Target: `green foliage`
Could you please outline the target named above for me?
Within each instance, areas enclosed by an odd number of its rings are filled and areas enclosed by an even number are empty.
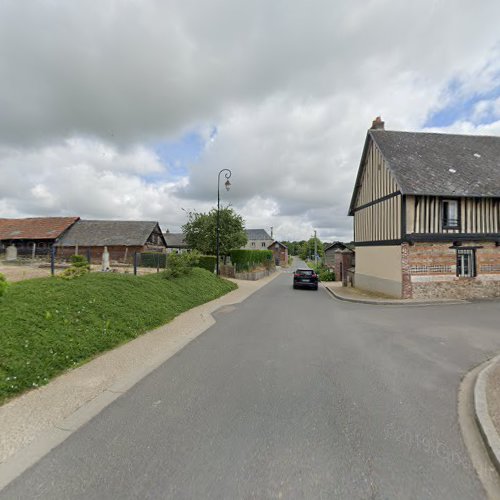
[[[299,254],[300,249],[303,244],[306,243],[305,240],[301,240],[303,241],[282,241],[282,242],[286,247],[287,245],[289,255],[290,255],[294,256]]]
[[[213,208],[208,214],[204,213],[192,212],[188,212],[188,222],[182,226],[182,230],[185,236],[185,240],[189,247],[194,249],[206,255],[216,255],[216,238],[217,216],[217,209]],[[230,207],[225,207],[220,209],[219,239],[220,245],[220,255],[228,255],[231,249],[244,246],[247,242],[247,237],[244,231],[244,219]]]
[[[8,284],[4,275],[0,273],[0,297],[5,294],[6,290],[7,290]]]
[[[203,255],[199,257],[198,267],[206,269],[211,272],[215,272],[216,262],[216,258],[215,256],[207,255]]]
[[[90,266],[85,256],[81,255],[71,255],[70,260],[72,267],[90,269]]]
[[[170,321],[182,312],[216,298],[236,288],[235,284],[219,278],[204,269],[196,268],[188,275],[175,280],[166,280],[156,273],[140,276],[111,273],[89,273],[76,280],[55,280],[49,277],[9,284],[9,291],[0,302],[1,333],[0,338],[0,403],[13,396],[31,388],[46,384],[53,377],[92,358],[98,354],[137,337],[143,333]]]
[[[175,278],[188,274],[192,271],[193,267],[198,265],[199,259],[199,254],[196,252],[189,253],[181,253],[183,254],[172,253],[168,254],[167,261],[167,268],[163,274],[164,277],[168,279]]]
[[[158,268],[156,267],[164,268],[166,267],[167,259],[167,255],[163,253],[157,252],[145,252],[140,254],[140,260],[139,267]]]
[[[63,272],[58,275],[58,277],[65,280],[69,280],[77,278],[82,276],[88,273],[89,269],[86,267],[76,267],[72,266]]]
[[[323,246],[321,242],[318,238],[310,238],[308,241],[303,243],[300,248],[299,252],[299,256],[302,260],[306,260],[310,258],[314,258],[315,244],[316,240],[316,249],[318,254],[320,258],[324,255],[324,250]]]
[[[325,266],[321,264],[316,265],[312,262],[307,263],[317,274],[320,281],[334,281],[335,279],[335,273]]]
[[[61,279],[68,280],[74,279],[80,277],[89,272],[90,266],[87,260],[84,256],[80,255],[72,255],[70,258],[71,263],[71,267],[58,275]]]
[[[229,252],[232,264],[235,266],[237,272],[252,270],[259,265],[264,265],[268,267],[272,266],[273,260],[273,252],[270,250],[254,250],[236,249]]]

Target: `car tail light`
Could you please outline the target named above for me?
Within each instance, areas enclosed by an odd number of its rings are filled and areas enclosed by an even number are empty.
[[[313,273],[312,276],[312,278],[317,278],[318,277],[317,274]]]

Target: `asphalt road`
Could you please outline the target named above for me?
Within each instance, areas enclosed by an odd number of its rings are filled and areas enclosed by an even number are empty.
[[[499,302],[423,307],[372,306],[335,301],[326,291],[293,290],[291,274],[283,274],[239,305],[218,311],[217,323],[19,477],[0,494],[0,499],[147,499],[151,498],[200,499],[280,498],[478,499],[485,496],[465,449],[457,418],[457,393],[462,375],[500,349]]]

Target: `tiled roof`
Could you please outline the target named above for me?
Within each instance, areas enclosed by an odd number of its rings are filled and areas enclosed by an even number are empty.
[[[80,220],[74,224],[58,243],[57,246],[68,246],[72,247],[77,245],[84,246],[143,246],[158,224],[156,221],[123,221],[101,220]]]
[[[167,232],[169,233],[164,233],[164,237],[167,244],[167,247],[174,248],[187,248],[188,246],[184,239],[185,235],[182,233],[173,233]]]
[[[270,240],[272,239],[267,232],[263,229],[245,229],[245,232],[249,241],[254,240]]]
[[[0,240],[54,240],[58,237],[78,220],[80,217],[41,217],[37,218],[7,219],[0,219]]]
[[[500,197],[500,137],[429,133],[400,132],[379,130],[370,130],[369,133],[380,150],[402,193],[406,194],[446,196]]]
[[[271,249],[272,246],[277,244],[282,247],[286,249],[288,248],[287,246],[277,240],[275,240],[266,248]]]

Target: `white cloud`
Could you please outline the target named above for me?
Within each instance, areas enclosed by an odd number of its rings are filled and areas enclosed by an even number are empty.
[[[500,16],[500,3],[490,0],[477,5],[464,0],[424,0],[412,3],[387,0],[361,2],[320,0],[289,2],[215,0],[211,2],[162,0],[93,0],[77,3],[58,0],[31,2],[29,10],[23,2],[7,0],[0,4],[0,110],[0,215],[75,214],[85,217],[157,219],[175,231],[185,220],[182,208],[205,210],[216,203],[216,173],[224,167],[233,169],[233,187],[226,197],[254,227],[274,228],[280,238],[309,237],[315,227],[323,239],[350,239],[352,222],[346,215],[366,130],[374,117],[381,114],[389,129],[420,130],[431,113],[472,95],[490,92],[498,86],[500,37],[495,22]],[[177,137],[191,130],[199,130],[207,145],[184,179],[175,179],[148,145]],[[447,130],[499,134],[500,100],[492,97],[476,105],[474,116],[451,125]],[[489,125],[476,124],[486,114],[495,118]]]

